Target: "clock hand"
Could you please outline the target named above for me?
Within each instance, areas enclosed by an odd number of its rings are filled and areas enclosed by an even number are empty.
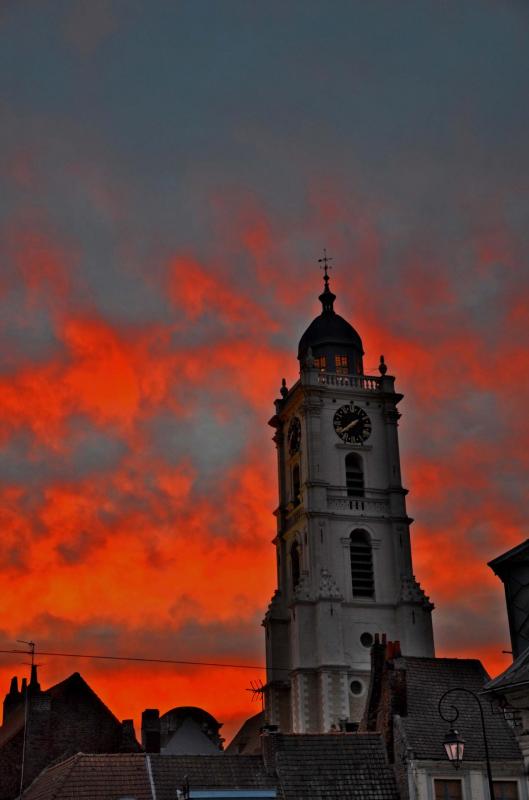
[[[359,421],[358,419],[354,419],[344,427],[342,428],[340,432],[345,432],[349,430],[351,428],[357,425]]]

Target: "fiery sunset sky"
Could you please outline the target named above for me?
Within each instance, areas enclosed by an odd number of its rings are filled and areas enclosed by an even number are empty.
[[[403,394],[400,440],[417,577],[436,604],[434,623],[438,655],[480,657],[492,675],[507,665],[509,642],[502,588],[485,563],[528,536],[529,394],[528,366],[529,232],[529,8],[526,2],[482,0],[318,0],[3,0],[0,4],[0,443],[1,595],[0,648],[32,637],[42,650],[258,664],[264,660],[261,620],[274,587],[275,452],[268,423],[283,375],[290,386],[297,378],[296,342],[319,308],[321,277],[316,261],[324,245],[335,258],[332,279],[337,311],[351,321],[364,339],[367,372],[374,372],[382,352]],[[244,688],[263,674],[256,670],[175,667],[42,657],[41,680],[45,687],[78,669],[118,716],[138,718],[143,708],[198,704],[223,721],[228,738],[243,718],[259,710]],[[12,674],[26,672],[22,657],[0,656],[0,695]]]

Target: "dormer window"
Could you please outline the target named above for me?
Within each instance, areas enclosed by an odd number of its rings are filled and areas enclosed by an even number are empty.
[[[348,359],[347,355],[339,355],[338,353],[335,357],[335,369],[337,374],[347,375],[349,372],[348,363]]]

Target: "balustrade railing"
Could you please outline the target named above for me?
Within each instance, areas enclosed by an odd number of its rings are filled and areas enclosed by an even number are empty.
[[[336,496],[328,496],[327,504],[330,510],[345,512],[357,512],[361,515],[378,516],[385,516],[389,514],[389,501],[382,499],[373,499],[360,497]]]
[[[344,386],[367,391],[379,391],[381,387],[381,377],[362,375],[345,375],[323,371],[318,374],[318,383],[335,386]]]

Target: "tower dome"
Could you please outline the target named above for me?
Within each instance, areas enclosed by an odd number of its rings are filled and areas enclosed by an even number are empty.
[[[298,347],[298,358],[302,367],[310,351],[316,367],[324,371],[345,374],[363,374],[363,357],[364,353],[361,338],[352,325],[334,311],[334,303],[336,296],[330,291],[328,273],[325,267],[324,282],[324,290],[319,297],[322,307],[322,313],[314,319],[301,337]]]

